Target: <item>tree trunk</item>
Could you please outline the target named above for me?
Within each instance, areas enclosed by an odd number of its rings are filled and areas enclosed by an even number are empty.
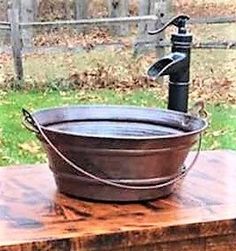
[[[109,17],[123,17],[128,16],[129,11],[128,10],[129,4],[129,0],[108,0],[108,7]],[[129,26],[130,25],[126,24],[119,25],[121,24],[117,25],[112,28],[112,32],[116,35],[119,35],[124,36],[128,34],[129,30]]]

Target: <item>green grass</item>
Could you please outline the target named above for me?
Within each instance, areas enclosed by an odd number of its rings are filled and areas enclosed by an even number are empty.
[[[158,94],[153,91],[135,91],[128,94],[122,94],[114,91],[103,90],[96,92],[60,92],[56,91],[42,92],[16,92],[0,93],[0,100],[1,98],[0,108],[0,165],[6,165],[24,163],[37,163],[45,161],[45,156],[39,147],[39,143],[35,136],[24,128],[21,123],[21,110],[23,107],[31,111],[42,108],[59,106],[73,104],[116,104],[137,105],[151,107],[165,107],[165,104],[158,98]],[[222,106],[210,106],[207,107],[210,114],[211,119],[209,128],[205,134],[203,141],[203,149],[215,149],[219,148],[236,149],[236,107]]]

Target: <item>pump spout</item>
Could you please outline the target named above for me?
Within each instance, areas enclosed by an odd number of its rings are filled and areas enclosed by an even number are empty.
[[[166,56],[165,56],[156,62],[148,69],[147,74],[150,78],[154,80],[161,76],[168,75],[169,77],[169,84],[168,105],[168,109],[184,112],[187,112],[188,108],[188,103],[189,69],[189,53],[179,52],[175,51]]]
[[[179,72],[183,72],[184,68],[185,69],[187,62],[187,57],[185,53],[173,52],[166,56],[156,62],[148,69],[147,74],[150,78],[155,79],[156,79],[161,76],[168,75],[176,74]]]

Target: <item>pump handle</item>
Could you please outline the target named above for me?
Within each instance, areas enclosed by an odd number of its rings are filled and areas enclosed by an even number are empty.
[[[182,14],[174,17],[162,27],[159,29],[152,31],[148,31],[148,34],[153,35],[157,34],[161,32],[167,28],[168,26],[173,25],[179,28],[179,33],[186,33],[185,27],[186,25],[186,20],[187,22],[190,18],[189,16]]]

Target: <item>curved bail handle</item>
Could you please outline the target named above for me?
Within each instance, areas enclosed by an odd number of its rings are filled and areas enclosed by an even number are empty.
[[[22,108],[23,119],[22,122],[23,124],[28,130],[37,134],[39,133],[39,131],[34,119],[30,112],[29,113],[26,109]]]
[[[186,24],[186,20],[187,22],[190,18],[189,16],[182,14],[174,17],[162,27],[159,29],[152,31],[148,31],[149,36],[150,35],[154,35],[159,33],[165,30],[168,26],[173,25],[179,28],[179,33],[186,33],[185,28]],[[183,32],[184,30],[185,32]]]

